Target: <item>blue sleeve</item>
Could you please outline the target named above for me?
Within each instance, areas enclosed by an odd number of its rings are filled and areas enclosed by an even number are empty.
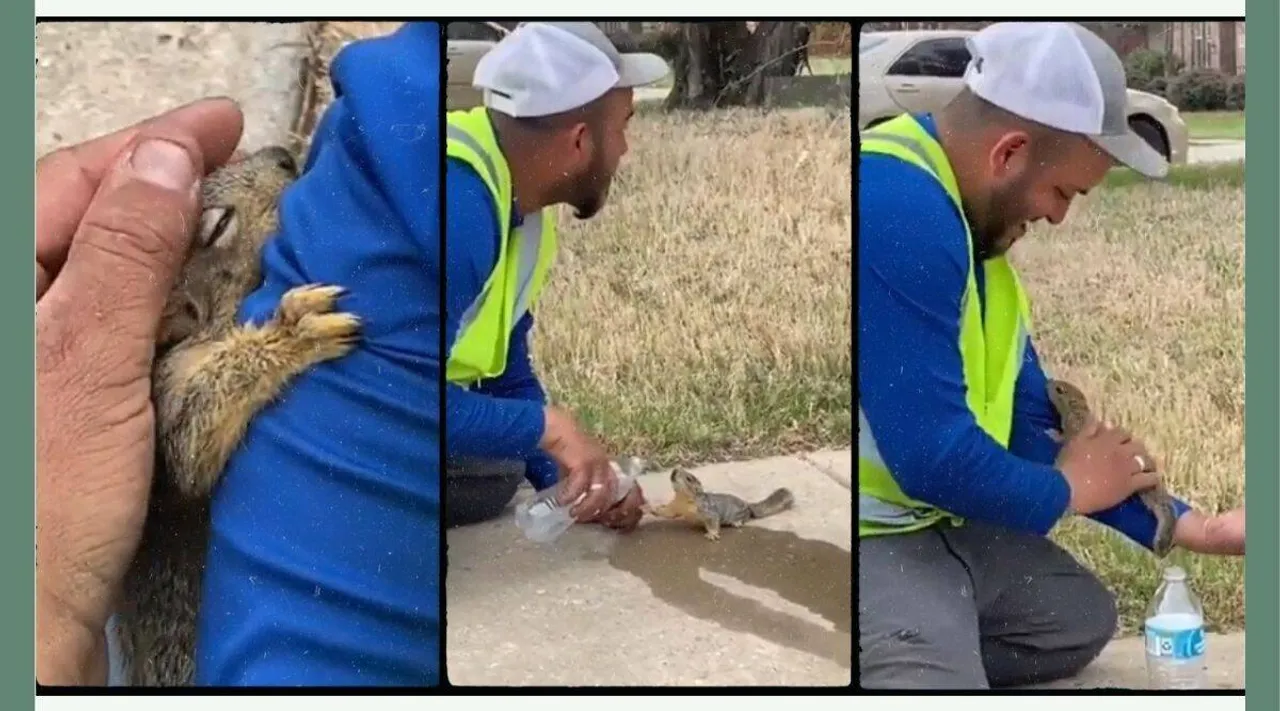
[[[533,369],[529,348],[529,341],[534,319],[531,310],[523,316],[513,329],[506,368],[500,376],[490,381],[485,381],[476,391],[501,398],[531,401],[545,406],[546,394]],[[558,481],[559,468],[553,459],[544,452],[539,450],[527,458],[526,477],[537,491],[553,485]]]
[[[1029,460],[1051,465],[1055,462],[1062,447],[1047,434],[1046,430],[1060,430],[1061,424],[1047,394],[1047,379],[1034,348],[1028,347],[1018,382],[1014,421],[1011,436],[1010,451]],[[1118,531],[1141,546],[1151,549],[1156,529],[1156,518],[1135,494],[1114,507],[1087,516]],[[1177,517],[1191,509],[1186,503],[1174,498]]]
[[[1061,447],[1054,439],[1047,434],[1047,430],[1059,430],[1061,423],[1047,395],[1047,377],[1043,371],[1034,345],[1029,344],[1025,352],[1024,359],[1016,386],[1014,417],[1011,430],[1009,451],[1023,458],[1050,466],[1055,463]]]
[[[346,94],[331,106],[313,145],[306,173],[283,195],[279,232],[263,252],[263,285],[242,304],[241,319],[257,323],[269,318],[286,289],[315,281],[348,288],[338,306],[363,318],[362,340],[350,355],[309,368],[253,420],[215,492],[197,636],[197,685],[329,686],[431,686],[440,684],[440,500],[439,421],[440,397],[439,170],[439,25],[409,22],[393,36],[349,44],[333,63],[334,76],[345,80]],[[404,141],[405,126],[417,126],[412,143]]]
[[[959,350],[961,299],[965,286],[967,255],[963,225],[944,191],[926,174],[892,157],[872,156],[861,158],[858,247],[859,405],[879,452],[903,491],[909,496],[967,518],[986,521],[1019,530],[1047,533],[1063,514],[1069,501],[1069,487],[1055,467],[1014,456],[981,429],[967,406],[961,356]]]
[[[448,160],[446,170],[445,193],[446,204],[445,251],[447,260],[444,328],[446,353],[452,349],[464,313],[480,294],[496,260],[499,235],[490,193],[478,174],[463,162]],[[446,386],[446,442],[449,455],[527,460],[539,453],[538,445],[544,430],[544,408],[540,399],[520,399],[496,397],[482,391],[470,391],[449,382]]]

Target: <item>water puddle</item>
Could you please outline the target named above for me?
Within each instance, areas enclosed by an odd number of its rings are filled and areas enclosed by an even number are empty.
[[[736,529],[722,529],[719,542],[706,541],[700,528],[677,522],[649,522],[630,535],[619,537],[609,556],[609,565],[643,580],[657,598],[694,617],[719,624],[726,629],[751,634],[783,646],[824,658],[851,669],[852,556],[850,551],[825,541],[803,538],[789,532],[749,525]]]

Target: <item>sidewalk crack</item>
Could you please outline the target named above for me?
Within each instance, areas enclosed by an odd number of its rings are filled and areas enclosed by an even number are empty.
[[[810,453],[802,453],[797,456],[800,460],[822,473],[841,487],[851,491],[851,485],[838,476],[832,468],[823,465],[811,458]]]

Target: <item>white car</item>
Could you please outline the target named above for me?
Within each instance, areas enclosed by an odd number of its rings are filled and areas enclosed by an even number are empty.
[[[936,112],[947,104],[963,88],[963,75],[971,56],[964,42],[975,30],[946,30],[892,31],[861,33],[859,44],[859,130],[865,129],[906,112]],[[1187,161],[1188,132],[1177,108],[1160,96],[1128,88],[1130,126],[1173,164],[1181,164]]]
[[[466,25],[467,34],[478,39],[460,39],[450,38],[446,40],[447,73],[446,92],[446,111],[472,108],[480,105],[483,99],[482,92],[471,85],[476,66],[481,58],[507,33],[506,29],[496,23],[480,22],[467,23],[450,23],[456,25]]]
[[[480,105],[483,99],[482,92],[471,85],[478,60],[494,46],[497,42],[484,40],[451,40],[446,41],[447,60],[446,111],[472,108]]]

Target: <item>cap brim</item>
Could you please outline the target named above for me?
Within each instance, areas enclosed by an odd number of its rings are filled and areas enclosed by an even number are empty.
[[[1165,158],[1142,137],[1130,129],[1126,133],[1117,135],[1089,135],[1090,140],[1120,163],[1136,171],[1146,177],[1160,180],[1168,175],[1169,165]]]
[[[670,70],[666,61],[658,55],[646,53],[625,53],[620,56],[619,80],[617,86],[623,88],[646,86],[662,80],[669,74]]]

